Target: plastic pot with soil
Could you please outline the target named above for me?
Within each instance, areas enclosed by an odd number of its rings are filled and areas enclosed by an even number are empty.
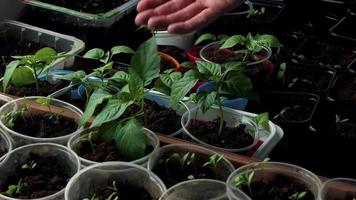
[[[211,179],[223,181],[226,181],[228,177],[234,170],[233,166],[224,156],[202,147],[196,145],[180,144],[170,144],[172,145],[167,145],[159,149],[159,153],[150,157],[148,164],[148,169],[158,175],[168,188],[181,182],[193,179]]]
[[[331,101],[335,102],[337,104],[351,105],[355,103],[356,101],[356,76],[353,74],[345,74],[337,77],[328,95],[328,99]]]
[[[5,158],[7,153],[11,151],[13,147],[13,146],[12,142],[13,144],[12,137],[11,139],[9,135],[4,132],[0,130],[0,162]]]
[[[180,183],[170,188],[161,196],[159,200],[228,200],[226,193],[226,186],[224,182],[216,180],[206,179],[199,179],[195,180],[191,180]],[[249,200],[246,198],[240,198],[237,200]]]
[[[339,71],[337,72],[351,70],[356,61],[356,54],[353,49],[353,46],[344,42],[330,40],[326,41],[320,40],[320,38],[308,38],[299,46],[293,54],[293,61],[297,63],[308,64],[314,66],[318,66],[333,69]]]
[[[112,195],[111,199],[130,200],[136,199],[149,200],[158,200],[161,195],[167,190],[163,183],[155,174],[140,166],[133,164],[121,162],[107,162],[109,163],[96,164],[82,170],[71,179],[68,184],[65,191],[65,200],[81,200],[86,198],[91,199],[95,198],[106,199]]]
[[[70,104],[59,100],[47,97],[26,97],[24,98],[20,98],[9,102],[0,108],[0,127],[13,138],[15,142],[15,146],[20,146],[26,144],[45,142],[51,142],[65,145],[69,139],[71,137],[83,129],[78,127],[78,123],[82,117],[83,114],[81,110]]]
[[[144,130],[146,144],[144,152],[144,156],[137,158],[131,159],[124,155],[120,150],[117,145],[115,141],[108,142],[101,139],[100,131],[96,130],[86,129],[85,130],[75,135],[69,139],[67,146],[75,152],[79,156],[81,163],[83,167],[87,167],[94,164],[112,161],[122,161],[129,162],[143,166],[146,166],[149,158],[154,155],[158,153],[160,144],[159,140],[155,134],[151,131],[147,129]]]
[[[26,199],[35,199],[52,200],[63,199],[65,188],[70,178],[80,170],[80,161],[74,152],[61,145],[49,143],[40,143],[23,146],[8,153],[8,156],[0,164],[0,169],[1,173],[0,177],[0,198],[5,200]]]
[[[192,118],[187,125],[188,113],[184,114],[182,118],[182,124],[185,135],[195,142],[209,148],[233,152],[237,152],[241,153],[246,152],[253,148],[257,143],[259,138],[257,125],[252,120],[230,110],[225,108],[220,109],[214,105],[204,113],[197,107],[191,109]],[[223,123],[220,122],[221,112],[223,112]]]
[[[295,199],[318,200],[318,193],[321,187],[321,180],[314,174],[307,170],[297,166],[284,163],[272,162],[261,162],[259,163],[254,163],[246,165],[238,169],[233,173],[230,176],[227,181],[227,193],[230,199],[236,198],[236,192],[239,196],[243,192],[253,200],[280,199]]]
[[[356,198],[356,181],[355,179],[345,178],[334,178],[328,180],[323,183],[319,194],[319,200],[352,200]]]

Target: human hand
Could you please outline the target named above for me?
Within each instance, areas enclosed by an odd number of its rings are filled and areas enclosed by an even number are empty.
[[[232,10],[244,2],[242,0],[141,0],[138,4],[137,8],[138,14],[136,17],[135,21],[137,25],[148,25],[148,28],[158,30],[167,30],[172,33],[188,33],[200,29],[216,19],[223,14]]]

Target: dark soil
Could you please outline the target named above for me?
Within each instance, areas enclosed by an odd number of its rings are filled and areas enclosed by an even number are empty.
[[[212,62],[216,63],[221,64],[229,62],[237,61],[241,61],[243,57],[241,56],[243,55],[236,54],[229,50],[228,50],[212,48],[205,53],[205,58]]]
[[[78,155],[83,158],[93,161],[97,162],[116,161],[131,161],[119,153],[121,152],[118,151],[114,141],[110,143],[105,142],[97,140],[93,142],[93,147],[89,142],[85,142],[81,143],[81,145],[78,150]],[[145,155],[147,155],[153,151],[153,147],[149,145],[147,147],[146,145]]]
[[[116,181],[116,186],[118,190],[118,196],[120,200],[154,200],[148,192],[143,188],[132,186],[127,183],[123,184],[118,184],[118,181]],[[97,197],[101,200],[105,200],[114,192],[112,188],[112,185],[107,185],[109,186],[99,188],[92,194],[85,198],[91,198],[95,193],[95,197]]]
[[[181,116],[177,115],[175,110],[174,110],[170,108],[163,107],[159,105],[155,102],[150,100],[145,100],[145,110],[147,114],[147,126],[144,126],[147,128],[157,133],[166,134],[172,134],[177,131],[181,129]],[[125,112],[122,118],[124,118],[138,112],[139,108],[135,106],[130,106]],[[143,123],[143,119],[141,118],[141,119]]]
[[[74,1],[70,0],[41,0],[41,2],[52,4],[59,6],[68,8],[82,12],[94,14],[104,13],[114,9],[118,7],[127,2],[129,1],[127,0],[104,0],[106,1],[98,0],[78,0]]]
[[[250,193],[248,187],[244,186],[242,188],[243,192],[247,194],[254,200],[290,200],[289,197],[298,192],[307,192],[307,194],[301,199],[306,200],[313,200],[315,199],[312,193],[307,189],[305,185],[296,184],[291,182],[287,177],[279,176],[281,177],[276,177],[276,179],[270,182],[259,181],[253,182],[251,184],[252,196]]]
[[[33,154],[30,154],[29,160],[28,158],[25,163],[22,163],[16,167],[15,171],[15,175],[8,178],[5,183],[1,189],[1,191],[6,191],[9,185],[17,185],[21,178],[24,185],[21,194],[15,194],[14,198],[21,199],[32,199],[39,198],[51,195],[61,190],[66,187],[67,183],[70,178],[70,175],[66,173],[67,167],[60,163],[58,158],[54,157],[45,157]],[[33,160],[37,165],[32,169],[22,169],[22,164],[30,164]]]
[[[49,115],[41,114],[26,115],[23,117],[18,117],[13,121],[14,125],[13,130],[22,134],[27,135],[32,137],[43,138],[51,138],[63,136],[73,133],[77,130],[77,123],[73,119],[65,117],[59,115],[57,119]]]
[[[26,55],[30,55],[34,53],[38,50],[45,46],[32,42],[27,42],[19,41],[21,42],[11,40],[11,38],[7,38],[6,42],[5,40],[4,40],[2,35],[0,35],[0,76],[2,77],[4,74],[6,67],[7,64],[13,60],[11,57],[12,56]],[[1,34],[1,29],[0,32]]]
[[[209,166],[203,167],[204,162],[202,165],[201,163],[201,165],[195,162],[193,164],[189,165],[185,165],[184,169],[183,170],[180,164],[180,163],[175,162],[171,161],[172,162],[166,162],[166,160],[170,157],[166,157],[161,159],[157,165],[152,171],[157,175],[158,175],[168,188],[178,183],[189,180],[188,177],[189,176],[193,175],[195,179],[201,178],[202,179],[215,179],[219,178],[215,175],[214,169]]]
[[[271,111],[270,115],[272,118],[274,122],[275,120],[277,124],[288,122],[299,122],[307,120],[310,118],[311,108],[307,106],[301,105],[293,105],[295,106],[285,107],[280,108],[277,110]],[[286,110],[283,114],[278,117],[276,116],[282,112],[282,110]]]
[[[354,82],[344,82],[345,85],[337,91],[337,94],[338,98],[343,100],[356,102],[356,80],[355,78]]]
[[[10,84],[6,91],[6,93],[12,95],[20,97],[31,96],[47,96],[69,85],[69,82],[65,81],[59,81],[55,84],[52,84],[46,81],[40,81],[39,84],[39,91],[37,91],[36,86],[35,84],[28,85],[19,87],[16,87]]]
[[[193,120],[190,123],[188,129],[192,135],[199,139],[205,143],[215,146],[228,149],[234,149],[246,147],[250,145],[254,142],[254,138],[249,134],[245,132],[246,125],[242,124],[236,127],[232,128],[225,126],[223,130],[223,135],[219,136],[218,134],[219,124],[218,120],[206,122],[208,121]]]

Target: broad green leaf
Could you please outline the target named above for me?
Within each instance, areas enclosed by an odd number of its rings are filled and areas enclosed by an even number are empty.
[[[194,63],[193,63],[189,61],[184,61],[186,62],[180,63],[180,67],[181,66],[185,68],[194,68]]]
[[[93,70],[95,72],[100,72],[98,73],[103,74],[107,71],[111,70],[113,66],[113,62],[111,62],[106,64],[102,67],[100,67]]]
[[[129,78],[129,80],[128,85],[129,89],[132,99],[135,99],[135,101],[139,101],[142,100],[144,93],[144,83],[142,79],[134,72],[131,72]]]
[[[145,154],[146,147],[147,143],[147,140],[145,135],[143,126],[136,120],[132,119],[128,121],[119,129],[117,134],[115,134],[116,138],[115,139],[116,145],[121,154],[123,155],[131,161],[138,159],[144,156]]]
[[[224,69],[225,73],[227,72],[234,71],[241,71],[246,67],[246,63],[242,62],[230,62],[222,64],[222,66],[225,70]]]
[[[254,38],[251,33],[249,33],[246,38],[246,47],[249,51],[253,52],[257,52],[261,51],[261,45],[257,43],[257,42]]]
[[[100,126],[99,131],[99,136],[100,140],[104,141],[109,143],[110,142],[114,139],[114,134],[115,134],[117,130],[116,129],[121,127],[119,126],[118,128],[118,124],[119,125],[117,121],[110,121],[112,122],[105,123]]]
[[[29,67],[26,66],[22,66],[15,69],[12,75],[11,80],[14,85],[14,86],[18,87],[26,85],[30,85],[31,84],[36,83],[36,78],[33,73],[34,73],[32,69]]]
[[[224,34],[219,34],[217,37],[218,40],[222,42],[224,42],[231,36]]]
[[[51,98],[45,97],[39,97],[41,98],[37,98],[35,101],[40,104],[45,105],[50,105],[51,101]]]
[[[219,64],[208,62],[200,61],[198,62],[197,63],[197,68],[199,72],[208,76],[208,78],[213,80],[216,81],[221,77],[222,73],[221,65]]]
[[[161,58],[160,57],[157,53],[157,48],[156,41],[154,37],[152,37],[152,38],[141,44],[136,52],[132,57],[129,69],[129,73],[135,72],[140,79],[146,84],[150,82],[154,79],[159,77],[160,67],[160,62]]]
[[[85,58],[99,60],[104,57],[105,53],[104,50],[97,48],[93,48],[95,49],[92,49],[85,53],[85,55],[83,57]]]
[[[217,39],[215,35],[210,33],[206,33],[200,36],[199,37],[196,41],[194,45],[196,46],[197,45],[203,42],[204,41],[205,41],[209,40],[214,41]]]
[[[267,47],[278,48],[283,47],[283,46],[275,36],[267,34],[263,34],[265,35],[261,35],[257,40],[257,43],[260,45]]]
[[[157,79],[155,82],[154,90],[155,88],[155,90],[167,95],[170,95],[171,93],[171,88],[167,86],[163,83],[161,79]]]
[[[47,65],[50,64],[56,59],[57,53],[54,49],[48,47],[44,47],[46,48],[43,48],[39,50],[34,54],[34,58],[37,60],[42,61],[44,61]]]
[[[223,83],[223,90],[228,91],[230,94],[235,95],[238,97],[244,97],[244,96],[246,92],[252,90],[252,84],[250,80],[247,76],[242,73],[229,73],[229,75],[228,75]]]
[[[60,79],[66,80],[74,82],[78,82],[78,80],[80,80],[86,76],[86,73],[84,71],[80,70],[75,72],[67,74],[66,74],[60,77]]]
[[[170,103],[171,106],[175,106],[178,105],[179,101],[181,101],[191,90],[197,83],[198,81],[198,79],[193,78],[184,76],[183,78],[173,83],[171,90],[171,94]]]
[[[231,38],[226,39],[221,48],[229,48],[233,47],[237,45],[245,45],[246,41],[246,38],[244,36],[240,35],[235,35],[233,36],[229,37]]]
[[[161,74],[160,77],[161,80],[166,86],[171,88],[174,82],[177,81],[182,78],[182,74],[179,72],[174,72],[170,74]]]
[[[199,107],[202,111],[204,113],[211,108],[212,105],[214,104],[216,96],[216,92],[210,92],[212,93],[207,92],[197,93],[198,102],[197,103]]]
[[[100,61],[106,64],[111,60],[111,58],[110,51],[109,51],[107,52],[106,52],[104,56],[100,59]]]
[[[103,101],[111,97],[112,95],[108,92],[105,90],[101,88],[95,90],[90,97],[84,113],[82,118],[79,124],[79,126],[83,126],[90,118],[94,113],[97,106],[103,103]]]
[[[119,71],[117,72],[111,77],[108,79],[113,80],[119,82],[129,82],[129,75],[125,72],[123,71]]]
[[[6,70],[5,73],[3,77],[2,85],[3,87],[3,91],[5,92],[9,82],[10,81],[13,74],[15,70],[19,64],[20,61],[16,60],[15,60],[11,62],[6,66]]]
[[[269,113],[267,112],[263,112],[265,113],[262,113],[258,115],[254,118],[254,120],[257,125],[258,126],[263,128],[268,131],[270,130],[269,127]]]
[[[97,127],[105,123],[113,121],[117,119],[125,112],[126,108],[132,104],[134,102],[132,101],[122,101],[122,99],[109,99],[107,103],[103,109],[101,111],[95,118],[93,122],[90,127]]]
[[[125,46],[116,46],[112,48],[111,51],[111,56],[116,55],[122,53],[133,54],[136,52],[129,47]]]

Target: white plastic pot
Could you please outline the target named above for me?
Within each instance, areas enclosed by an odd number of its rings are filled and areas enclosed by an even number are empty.
[[[74,176],[72,178],[69,182],[65,190],[65,200],[72,200],[83,199],[89,197],[96,189],[104,187],[111,186],[114,180],[119,186],[121,182],[122,183],[137,187],[144,188],[154,199],[158,199],[166,189],[165,185],[163,183],[156,175],[144,168],[140,166],[134,164],[122,162],[108,162],[106,163],[96,164],[82,170]]]
[[[158,154],[159,150],[160,142],[157,136],[151,131],[147,129],[144,129],[147,140],[148,145],[151,145],[153,148],[152,152],[145,156],[139,159],[131,161],[130,163],[137,164],[137,165],[146,166],[148,161],[151,156]],[[82,142],[82,138],[87,138],[87,135],[93,130],[87,129],[84,130],[76,134],[70,138],[67,144],[68,148],[72,149],[74,152],[78,152],[78,150]],[[98,162],[93,161],[80,157],[79,156],[82,166],[83,167],[87,167],[96,164],[98,164]],[[91,134],[96,134],[99,132],[95,132]]]
[[[43,105],[39,103],[35,102],[38,98],[49,98],[47,97],[32,96],[34,97],[27,97],[16,99],[7,103],[0,108],[0,128],[12,137],[15,143],[15,146],[21,146],[27,144],[48,142],[66,145],[70,137],[82,131],[82,127],[73,132],[63,136],[50,138],[40,138],[29,136],[23,133],[19,133],[11,129],[6,126],[7,120],[7,114],[12,112],[16,112],[25,106],[28,107],[31,113],[43,113],[54,112],[58,114],[72,119],[78,123],[83,115],[82,111],[78,108],[70,104],[60,100],[50,98],[50,104],[51,112],[47,105]]]
[[[75,153],[69,149],[61,145],[50,143],[38,143],[24,146],[17,148],[9,152],[7,157],[0,164],[0,188],[2,188],[5,181],[16,173],[15,170],[18,165],[25,162],[29,158],[30,154],[32,154],[49,157],[55,157],[64,166],[66,166],[66,170],[70,177],[80,171],[80,163],[79,159]],[[65,188],[49,196],[41,198],[35,200],[61,200],[64,198],[64,194]],[[5,196],[0,193],[0,199],[5,200],[19,200]]]
[[[335,179],[330,179],[324,182],[320,191],[319,196],[319,200],[336,200],[334,199],[343,200],[351,200],[356,197],[356,181],[355,179],[345,178],[333,178]]]
[[[168,46],[174,46],[184,50],[187,50],[193,46],[194,34],[196,33],[178,34],[174,34],[170,33],[167,31],[156,31],[153,33],[156,40],[157,45]]]

